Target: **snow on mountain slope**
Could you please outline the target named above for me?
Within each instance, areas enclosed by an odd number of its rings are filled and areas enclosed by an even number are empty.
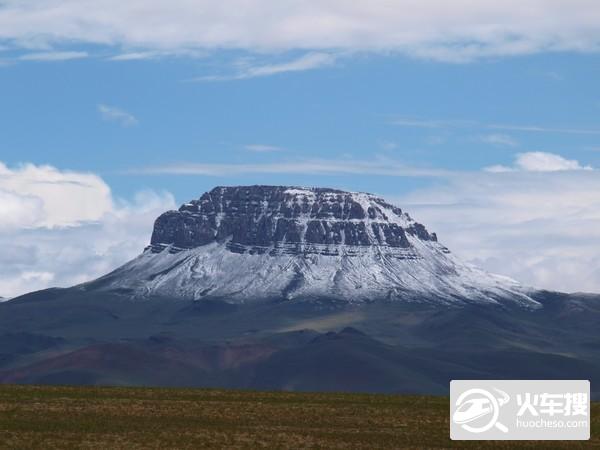
[[[436,241],[438,237],[398,208],[373,195],[328,189],[269,186],[217,187],[199,199],[183,205],[178,211],[168,211],[156,220],[151,244],[140,256],[108,275],[84,286],[88,289],[131,291],[135,297],[157,296],[188,299],[219,298],[234,303],[269,300],[320,299],[327,298],[350,302],[385,300],[414,301],[432,301],[444,303],[480,302],[486,303],[511,302],[534,308],[539,305],[527,295],[528,290],[509,278],[494,275],[462,262]]]

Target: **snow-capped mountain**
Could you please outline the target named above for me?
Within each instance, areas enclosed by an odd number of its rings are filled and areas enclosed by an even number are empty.
[[[217,187],[174,211],[165,212],[156,220],[150,244],[140,256],[103,278],[84,285],[85,289],[117,290],[138,297],[167,297],[199,300],[204,298],[221,299],[231,303],[244,303],[272,299],[286,300],[324,298],[353,302],[368,302],[377,300],[428,301],[447,303],[476,302],[490,303],[509,302],[535,308],[539,304],[528,296],[529,290],[508,278],[491,274],[461,261],[437,240],[437,236],[400,209],[373,195],[322,188],[307,188],[276,186],[240,186],[236,187]]]

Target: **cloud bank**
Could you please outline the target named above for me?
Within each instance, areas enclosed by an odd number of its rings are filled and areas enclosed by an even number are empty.
[[[598,52],[600,40],[600,7],[596,0],[505,0],[501,2],[462,0],[421,0],[417,2],[409,0],[308,0],[303,2],[291,1],[247,0],[242,5],[236,0],[211,1],[167,0],[4,0],[0,5],[0,39],[22,48],[29,48],[33,45],[61,46],[82,43],[122,47],[130,54],[152,51],[173,52],[189,49],[241,49],[255,52],[296,50],[392,51],[416,57],[455,62],[463,62],[482,57],[518,55],[550,51]]]
[[[12,169],[0,162],[0,268],[0,296],[9,297],[52,286],[69,286],[89,280],[106,273],[140,253],[149,240],[154,219],[162,212],[175,207],[175,202],[171,194],[148,191],[138,193],[133,200],[128,202],[114,198],[108,185],[98,175],[68,171],[62,171],[53,167],[28,164]]]
[[[530,286],[569,292],[579,291],[600,292],[600,177],[597,171],[558,155],[531,153],[517,156],[513,167],[510,171],[472,173],[467,176],[455,175],[436,187],[420,190],[395,200],[400,205],[438,234],[441,241],[459,256],[492,272],[510,276]]]

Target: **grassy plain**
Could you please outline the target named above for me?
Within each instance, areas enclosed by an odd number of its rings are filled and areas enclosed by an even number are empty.
[[[140,388],[9,386],[0,386],[0,448],[23,449],[87,448],[91,449],[240,448],[318,448],[334,449],[416,448],[515,448],[515,443],[451,442],[448,437],[448,399],[442,397],[320,393],[259,392],[224,390]],[[600,448],[600,404],[594,404],[592,410],[592,441],[579,443],[541,442],[520,442],[518,448]]]

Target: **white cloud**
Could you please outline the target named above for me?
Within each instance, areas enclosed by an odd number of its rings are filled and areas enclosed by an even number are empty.
[[[335,56],[325,53],[318,53],[309,53],[294,60],[278,64],[272,64],[247,68],[241,75],[242,77],[247,78],[272,75],[286,72],[303,71],[325,66],[333,64],[335,60]]]
[[[577,160],[570,160],[556,154],[544,152],[529,152],[517,154],[514,166],[510,167],[500,165],[496,165],[485,168],[486,172],[499,173],[517,171],[544,172],[566,171],[589,170],[593,170],[591,166],[582,166]]]
[[[185,49],[244,49],[254,51],[278,51],[294,49],[395,51],[418,57],[462,63],[480,57],[503,55],[518,55],[548,51],[598,51],[600,38],[600,7],[596,0],[549,1],[545,0],[505,0],[501,2],[462,0],[419,0],[357,0],[350,2],[343,0],[309,0],[302,2],[283,0],[275,3],[269,0],[249,0],[242,3],[234,0],[211,1],[207,0],[158,0],[150,2],[146,0],[4,0],[0,7],[0,38],[24,45],[32,40],[57,44],[77,42],[154,50]]]
[[[160,53],[148,51],[142,52],[136,52],[122,53],[108,58],[113,61],[129,61],[142,60],[155,59],[161,55]]]
[[[37,61],[42,62],[63,61],[86,58],[89,56],[87,52],[77,51],[49,51],[45,52],[28,53],[20,56],[19,59],[25,61]]]
[[[323,175],[348,174],[363,175],[379,175],[405,177],[439,177],[449,175],[449,171],[438,169],[411,167],[390,159],[380,157],[368,161],[342,158],[333,160],[325,159],[307,159],[255,164],[203,163],[190,163],[133,169],[126,173],[137,174],[159,175],[163,174],[180,175],[233,176],[245,174],[300,174]]]
[[[100,104],[98,106],[98,110],[101,116],[104,120],[109,121],[116,122],[125,127],[136,126],[139,122],[136,117],[129,113],[117,107]]]
[[[559,127],[548,127],[536,125],[518,125],[496,124],[487,125],[487,127],[491,129],[515,131],[539,133],[552,133],[567,134],[600,135],[600,129],[567,128]]]
[[[0,222],[0,230],[10,228],[55,227],[74,225],[78,223],[98,220],[114,207],[109,188],[102,179],[93,174],[68,171],[60,171],[50,166],[38,166],[27,164],[11,169],[0,162]]]
[[[535,125],[503,124],[492,124],[479,122],[475,120],[454,120],[425,119],[419,118],[397,117],[390,120],[388,124],[411,128],[453,129],[479,129],[540,133],[572,134],[593,135],[600,135],[600,129],[559,127],[554,127]],[[498,139],[506,138],[506,135],[500,134],[487,135],[498,142]]]
[[[91,279],[104,274],[137,255],[149,241],[154,219],[161,213],[176,206],[172,195],[167,193],[141,192],[131,202],[115,199],[106,183],[96,175],[85,173],[63,171],[47,166],[36,166],[29,164],[11,170],[0,162],[0,268],[0,296],[11,297],[34,290],[55,286],[65,287]]]
[[[499,165],[493,165],[484,168],[484,171],[491,173],[502,173],[511,172],[516,170],[512,168],[507,166]]]
[[[145,50],[138,51],[130,51],[117,54],[108,58],[111,61],[133,61],[148,60],[169,57],[183,57],[198,58],[207,56],[206,52],[198,50],[186,49],[175,49],[171,50],[160,50],[144,51]]]
[[[245,149],[252,152],[263,153],[279,152],[285,150],[281,147],[271,145],[261,144],[249,144],[244,146]]]
[[[535,287],[565,291],[583,291],[600,292],[600,257],[597,250],[600,245],[600,177],[591,171],[573,172],[521,172],[472,174],[467,177],[451,177],[445,185],[418,191],[399,199],[397,203],[439,235],[441,241],[460,257],[494,272],[510,276],[524,283]]]
[[[260,77],[269,76],[289,72],[294,72],[310,70],[327,66],[334,64],[336,57],[328,53],[311,52],[293,60],[274,64],[252,65],[245,63],[239,65],[239,71],[231,75],[212,75],[197,77],[188,81],[218,81],[237,80]]]
[[[479,140],[486,143],[498,146],[503,146],[514,147],[518,145],[517,141],[509,135],[503,134],[495,133],[492,134],[481,136]]]
[[[518,154],[516,162],[517,166],[523,170],[547,172],[555,171],[578,170],[591,170],[591,166],[582,166],[577,160],[570,160],[556,154],[541,152],[530,152]]]
[[[7,191],[0,188],[0,230],[17,228],[29,224],[34,224],[42,222],[44,217],[43,202],[38,198],[24,194],[18,194],[14,192]]]

